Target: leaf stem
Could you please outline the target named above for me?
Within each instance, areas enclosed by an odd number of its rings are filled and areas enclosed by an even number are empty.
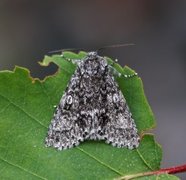
[[[178,166],[167,168],[162,169],[155,171],[145,172],[131,175],[127,175],[116,179],[117,180],[129,180],[135,178],[144,176],[157,175],[166,173],[169,174],[174,174],[184,172],[186,172],[186,164]]]

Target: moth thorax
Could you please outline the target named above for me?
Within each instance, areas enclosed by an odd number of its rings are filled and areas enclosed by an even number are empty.
[[[84,65],[85,68],[84,68],[86,72],[89,76],[103,76],[103,75],[105,72],[106,66],[104,62],[103,61],[105,60],[99,59],[90,59],[92,60],[87,60]]]

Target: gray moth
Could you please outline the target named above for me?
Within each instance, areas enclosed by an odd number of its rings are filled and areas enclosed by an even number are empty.
[[[123,94],[114,78],[112,67],[107,62],[106,58],[100,56],[95,52],[89,52],[85,58],[80,60],[73,60],[77,65],[77,67],[69,82],[65,91],[56,109],[53,117],[49,126],[47,135],[45,141],[45,145],[48,147],[53,147],[62,150],[78,146],[82,141],[90,139],[93,140],[105,140],[105,142],[119,148],[124,147],[131,149],[137,148],[139,145],[140,138],[137,131],[136,125]]]

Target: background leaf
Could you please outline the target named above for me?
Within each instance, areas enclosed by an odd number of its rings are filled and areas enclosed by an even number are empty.
[[[27,69],[16,67],[14,71],[4,71],[0,72],[0,179],[112,179],[120,176],[159,169],[162,153],[161,149],[154,140],[153,135],[144,135],[138,149],[130,150],[123,148],[119,149],[100,141],[87,141],[83,143],[78,147],[63,151],[58,151],[52,148],[46,148],[44,144],[44,140],[46,136],[48,127],[54,112],[54,105],[57,105],[75,69],[75,65],[64,59],[59,55],[55,55],[51,57],[46,56],[41,65],[46,66],[52,62],[56,63],[59,67],[58,72],[53,76],[48,77],[41,82],[40,80],[31,78]],[[121,78],[117,79],[120,87],[128,103],[140,133],[142,134],[145,130],[150,129],[155,126],[154,117],[150,108],[144,95],[141,79],[137,77],[126,79]],[[66,58],[77,59],[84,57],[87,54],[83,51],[78,54],[67,52],[63,54]],[[133,72],[130,68],[126,67],[124,69],[115,63],[115,68],[122,73],[127,74],[132,74]],[[176,177],[167,175],[165,177],[174,178]],[[155,176],[151,176],[152,180]],[[162,174],[162,179],[164,178]]]

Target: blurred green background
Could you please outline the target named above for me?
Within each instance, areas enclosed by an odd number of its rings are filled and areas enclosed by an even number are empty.
[[[53,74],[57,68],[55,65],[45,68],[40,67],[36,62],[43,59],[43,56],[52,50],[64,48],[77,48],[82,47],[95,49],[102,46],[123,43],[134,43],[137,45],[128,47],[107,49],[99,53],[113,58],[118,58],[120,65],[127,65],[136,70],[141,78],[143,79],[145,92],[157,120],[157,127],[154,131],[157,140],[162,146],[164,152],[163,157],[162,167],[167,167],[186,163],[186,158],[185,153],[186,145],[185,141],[186,135],[186,66],[186,1],[174,1],[146,0],[136,1],[132,0],[118,1],[111,0],[79,1],[60,1],[55,0],[51,1],[47,0],[43,1],[12,0],[0,0],[0,70],[7,69],[13,70],[14,65],[24,66],[30,69],[32,76],[42,78],[49,74]],[[181,179],[186,179],[186,174],[180,174]]]

